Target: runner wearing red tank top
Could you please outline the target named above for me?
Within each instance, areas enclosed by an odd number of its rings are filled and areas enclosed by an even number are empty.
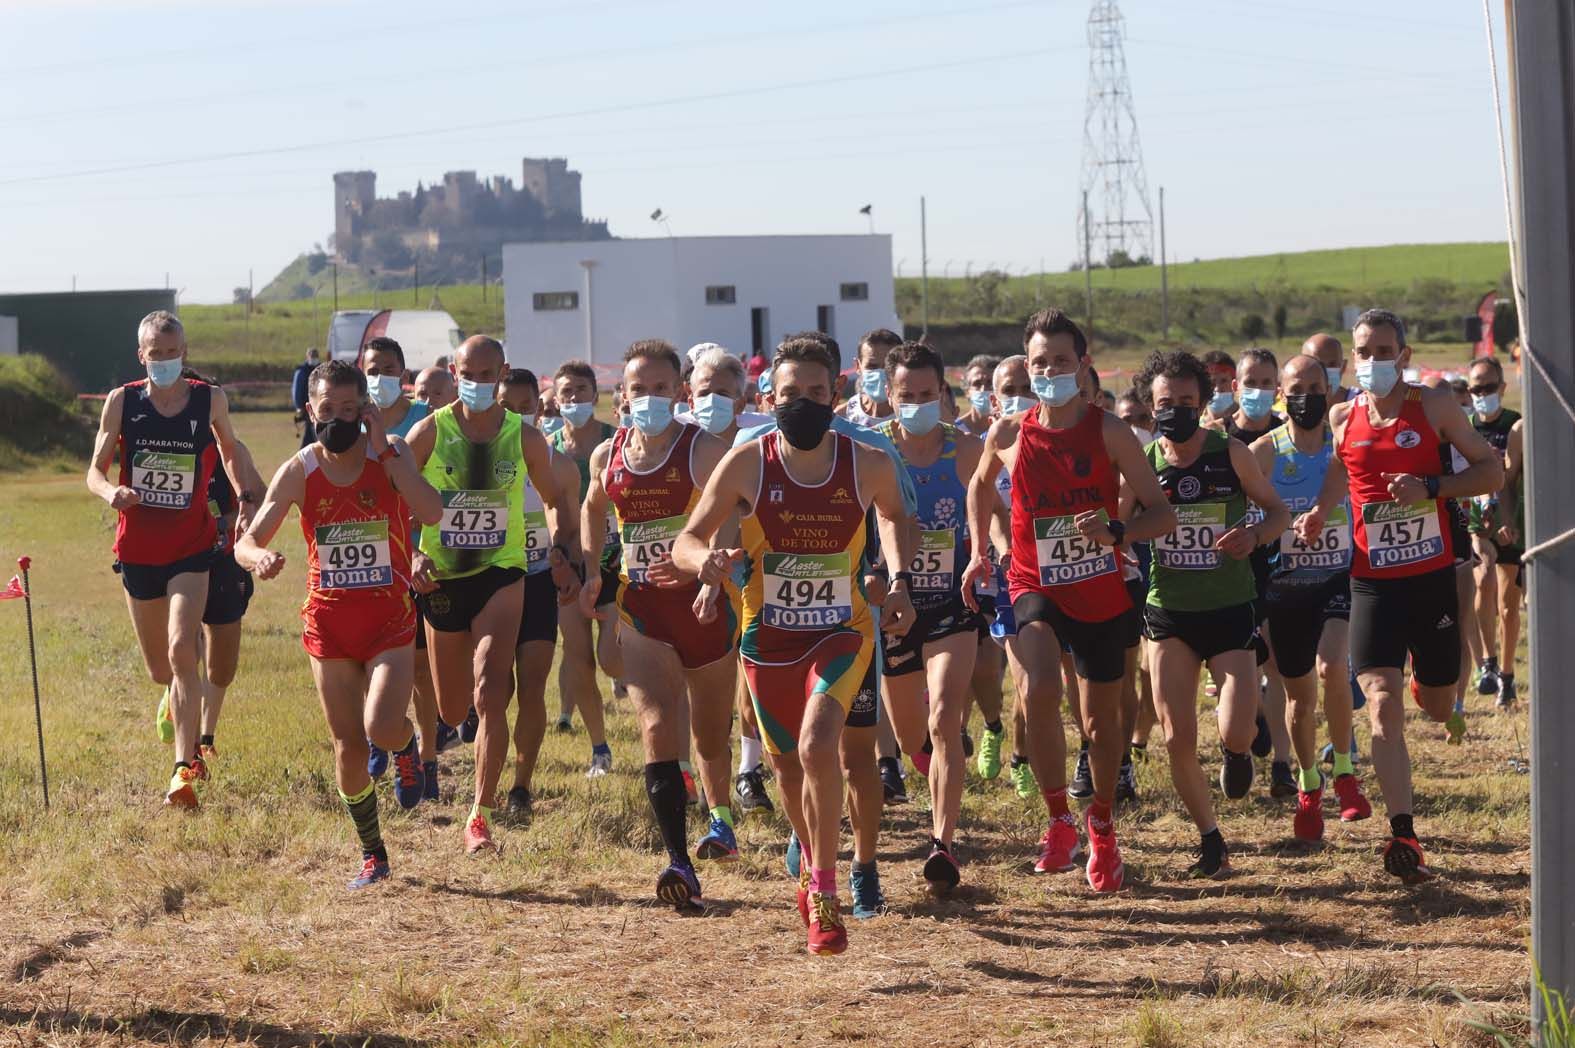
[[[1446,391],[1411,386],[1400,378],[1412,358],[1401,319],[1387,310],[1370,310],[1360,316],[1352,334],[1357,378],[1365,393],[1352,402],[1332,406],[1330,418],[1336,449],[1316,505],[1296,521],[1296,530],[1309,542],[1321,533],[1327,513],[1349,493],[1353,526],[1350,644],[1352,664],[1368,703],[1373,736],[1372,758],[1394,836],[1384,851],[1384,869],[1410,884],[1432,879],[1413,828],[1410,761],[1404,738],[1402,673],[1408,654],[1413,664],[1412,692],[1421,708],[1434,720],[1448,723],[1452,742],[1464,732],[1464,720],[1452,715],[1460,664],[1460,637],[1452,539],[1445,501],[1492,493],[1502,487],[1504,465]],[[1452,443],[1469,465],[1461,472],[1444,476],[1439,451],[1440,442]]]
[[[967,496],[973,555],[962,589],[971,604],[974,586],[986,582],[992,569],[985,554],[998,474],[1004,467],[1012,477],[1008,582],[1019,642],[1014,655],[1023,662],[1030,759],[1050,816],[1035,872],[1070,870],[1080,849],[1076,822],[1067,807],[1065,742],[1059,710],[1062,696],[1059,657],[1064,642],[1071,648],[1081,695],[1078,705],[1084,734],[1089,738],[1094,794],[1086,822],[1091,845],[1086,877],[1097,892],[1119,890],[1124,875],[1113,827],[1113,805],[1123,744],[1120,703],[1130,616],[1136,613],[1122,578],[1120,545],[1168,533],[1176,518],[1131,428],[1078,395],[1093,364],[1082,330],[1060,310],[1049,307],[1029,319],[1023,336],[1037,407],[1003,418],[992,424]],[[1130,488],[1141,507],[1125,525],[1116,515],[1122,482]]]
[[[389,876],[388,858],[379,831],[375,787],[367,767],[369,742],[392,753],[396,771],[394,793],[402,808],[413,808],[422,797],[424,782],[414,726],[407,715],[413,690],[416,613],[411,594],[411,517],[430,525],[442,518],[442,499],[421,476],[404,441],[388,437],[381,415],[368,398],[365,374],[344,361],[331,361],[316,368],[308,378],[309,401],[317,439],[283,464],[274,475],[256,519],[235,546],[236,562],[262,580],[275,578],[285,566],[285,555],[266,548],[293,507],[298,509],[307,547],[307,598],[302,607],[303,639],[334,746],[339,793],[358,831],[363,865],[348,887],[359,889]]]
[[[138,357],[149,377],[112,390],[106,399],[86,478],[87,488],[118,512],[115,552],[136,637],[150,678],[167,690],[164,702],[174,731],[168,738],[160,715],[160,736],[175,746],[175,767],[165,798],[166,804],[189,809],[198,806],[193,784],[206,776],[198,765],[201,704],[198,646],[217,529],[208,505],[207,484],[220,461],[238,493],[238,528],[245,528],[262,493],[248,488],[223,390],[180,376],[188,353],[183,327],[173,314],[160,310],[147,315],[138,326]],[[106,475],[118,451],[121,462],[117,481]]]

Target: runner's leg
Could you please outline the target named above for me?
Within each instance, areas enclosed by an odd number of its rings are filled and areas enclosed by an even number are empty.
[[[1082,729],[1089,742],[1090,767],[1094,789],[1094,803],[1112,805],[1128,734],[1122,730],[1122,704],[1124,681],[1095,682],[1079,678],[1084,716]]]
[[[879,725],[870,727],[845,727],[840,740],[839,752],[843,774],[847,783],[847,801],[854,844],[853,859],[855,864],[869,865],[876,861],[879,829],[883,804],[883,790],[877,764]]]
[[[364,737],[373,744],[391,753],[405,750],[417,729],[408,714],[414,673],[414,643],[380,652],[365,664],[366,692],[363,715]]]
[[[343,659],[322,660],[310,658],[311,668],[335,753],[335,778],[340,798],[355,828],[363,859],[374,858],[386,864],[387,854],[381,837],[375,789],[367,769],[368,747],[364,699],[367,677],[361,663]]]
[[[1197,691],[1201,660],[1185,641],[1173,637],[1158,641],[1153,650],[1156,704],[1171,766],[1171,778],[1181,800],[1201,833],[1218,828],[1208,781],[1197,756]],[[1250,729],[1242,746],[1243,752],[1250,744]],[[1249,730],[1253,720],[1249,715]]]
[[[1256,711],[1261,693],[1255,653],[1249,649],[1222,653],[1208,660],[1211,676],[1220,686],[1217,716],[1221,741],[1232,753],[1248,753],[1256,730]]]
[[[515,654],[516,693],[518,706],[513,732],[514,756],[513,787],[531,790],[534,772],[546,729],[545,687],[554,655],[554,645],[549,641],[534,640],[517,646]]]
[[[1358,675],[1358,682],[1367,698],[1372,735],[1371,758],[1388,814],[1392,817],[1398,814],[1409,814],[1412,809],[1412,771],[1404,730],[1405,713],[1401,671],[1397,668],[1384,667],[1361,670]],[[1449,700],[1453,702],[1453,690],[1451,686]]]
[[[201,619],[206,605],[208,581],[208,572],[189,572],[174,576],[168,583],[169,602],[168,615],[169,644],[168,658],[173,678],[171,689],[170,714],[175,727],[175,763],[189,763],[196,756],[200,731],[202,692],[197,656],[198,639],[202,629]]]
[[[959,817],[967,765],[961,735],[970,703],[969,684],[973,674],[977,642],[975,633],[969,631],[926,642],[923,647],[924,673],[930,697],[927,726],[933,745],[930,775],[933,835],[950,849]]]
[[[1455,573],[1458,605],[1460,612],[1460,630],[1462,638],[1461,672],[1456,691],[1456,709],[1464,710],[1465,698],[1474,679],[1474,672],[1483,657],[1481,638],[1477,622],[1474,566],[1469,561],[1456,565]]]
[[[1499,602],[1498,591],[1497,552],[1492,542],[1482,535],[1474,535],[1473,546],[1477,554],[1478,562],[1474,570],[1476,589],[1475,609],[1478,633],[1483,659],[1494,664],[1498,662],[1500,653],[1497,621]]]
[[[204,737],[214,736],[228,687],[232,684],[237,672],[241,641],[242,623],[238,621],[215,626],[206,624],[203,628],[205,677],[200,724],[200,735]]]
[[[523,609],[523,577],[496,591],[472,620],[469,635],[475,643],[472,666],[475,684],[473,702],[479,721],[475,747],[476,763],[475,806],[489,809],[494,806],[497,783],[508,753],[509,739],[507,712],[512,693],[515,650]]]
[[[435,762],[437,758],[437,733],[438,711],[436,692],[431,665],[430,648],[417,649],[414,656],[412,700],[420,740],[419,751],[422,763]]]
[[[126,599],[134,630],[147,672],[155,684],[164,687],[172,686],[173,677],[170,663],[169,638],[170,597],[166,596],[150,600],[138,600],[127,593]]]
[[[1261,707],[1270,729],[1273,749],[1272,760],[1276,762],[1288,762],[1291,756],[1292,742],[1288,727],[1286,686],[1271,648],[1269,658],[1261,667],[1257,667],[1259,678],[1267,680],[1267,686],[1260,689],[1260,699]],[[1262,625],[1267,644],[1268,622]]]
[[[683,752],[687,724],[682,712],[684,676],[677,654],[670,646],[648,639],[636,629],[623,630],[621,639],[632,675],[626,680],[640,725],[648,799],[672,865],[692,866],[686,834],[686,798],[678,762]]]
[[[1060,642],[1052,628],[1045,622],[1019,622],[1018,634],[1007,642],[1008,658],[1018,667],[1013,676],[1020,674],[1027,754],[1041,792],[1064,791],[1067,780],[1067,748],[1060,709],[1062,700],[1062,675]]]
[[[689,699],[689,736],[707,802],[713,810],[726,808],[731,817],[731,757],[730,740],[738,664],[735,652],[697,669],[683,671]],[[636,632],[626,629],[625,634]]]
[[[805,835],[800,838],[809,844],[808,855],[815,870],[834,870],[837,856],[844,785],[839,754],[839,744],[847,714],[841,705],[824,692],[811,695],[805,713],[797,750],[800,765],[803,771],[802,807]]]
[[[580,611],[576,603],[560,608],[560,629],[563,651],[559,669],[559,685],[563,700],[579,710],[593,746],[606,744],[603,720],[603,700],[596,678],[596,662],[591,622]]]
[[[1501,674],[1513,678],[1516,652],[1520,634],[1522,592],[1516,580],[1521,567],[1516,565],[1496,564],[1498,590],[1498,611],[1501,634]]]

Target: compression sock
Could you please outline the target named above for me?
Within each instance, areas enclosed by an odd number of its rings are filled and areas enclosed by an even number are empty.
[[[340,790],[340,796],[355,827],[363,854],[377,857],[381,861],[387,862],[387,854],[381,838],[375,789],[375,784],[370,782],[363,790],[353,797]]]
[[[644,767],[645,781],[649,801],[663,841],[672,863],[680,865],[692,865],[687,849],[686,834],[686,819],[687,797],[679,762],[674,760],[647,763]]]
[[[740,739],[740,762],[738,772],[742,774],[752,771],[762,763],[763,755],[763,746],[760,739],[743,735]]]
[[[1392,815],[1390,821],[1392,836],[1416,839],[1411,813]]]
[[[1298,785],[1300,790],[1305,793],[1311,793],[1322,787],[1322,774],[1315,768],[1303,767],[1298,774]],[[1347,763],[1349,760],[1348,754],[1346,755]]]
[[[1063,786],[1058,788],[1041,787],[1041,793],[1052,820],[1069,814],[1067,799],[1067,788]]]
[[[1352,759],[1354,748],[1350,751],[1336,752],[1333,756],[1333,770],[1336,777],[1349,774],[1354,774],[1354,767]]]
[[[720,819],[730,828],[734,828],[734,817],[730,806],[723,805],[710,808],[710,814],[713,819]]]
[[[592,748],[593,755],[600,755],[611,756],[611,750],[609,745],[605,742],[598,744],[594,744]]]
[[[819,892],[829,897],[833,897],[837,894],[836,875],[836,869],[834,867],[827,869],[812,869],[810,877],[810,891]]]
[[[1111,833],[1113,829],[1113,812],[1111,802],[1099,799],[1096,797],[1089,806],[1088,812],[1090,826],[1096,832],[1102,835]]]

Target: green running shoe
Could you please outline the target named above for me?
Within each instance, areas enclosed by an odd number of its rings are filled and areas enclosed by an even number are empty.
[[[977,756],[977,768],[979,776],[988,781],[993,781],[999,776],[1002,764],[1001,755],[1004,738],[1004,726],[1002,732],[995,732],[986,728],[982,736]]]
[[[1014,755],[1010,767],[1010,776],[1018,796],[1025,799],[1035,796],[1037,792],[1037,784],[1030,764],[1027,760]]]
[[[170,714],[170,690],[167,686],[157,706],[155,721],[157,734],[161,742],[168,744],[172,744],[174,740],[174,726]]]
[[[1462,745],[1466,730],[1466,724],[1464,716],[1458,712],[1453,712],[1445,723],[1447,735],[1446,743],[1450,745]]]

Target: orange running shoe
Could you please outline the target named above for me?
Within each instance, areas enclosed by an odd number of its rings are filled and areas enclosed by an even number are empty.
[[[1418,840],[1413,837],[1392,837],[1383,851],[1383,862],[1385,870],[1410,886],[1426,883],[1434,879],[1436,875],[1427,865]]]
[[[1118,892],[1124,884],[1124,867],[1112,822],[1108,828],[1109,832],[1101,834],[1096,831],[1091,812],[1085,815],[1085,825],[1088,837],[1089,853],[1086,875],[1090,887],[1096,892]]]
[[[796,902],[798,911],[807,930],[810,923],[809,900],[810,871],[807,865],[801,867],[798,886],[796,894]]]
[[[209,782],[210,776],[206,762],[200,753],[193,757],[190,765],[195,781]]]
[[[1298,790],[1296,810],[1293,817],[1293,833],[1298,840],[1309,842],[1322,841],[1324,834],[1324,821],[1321,807],[1323,791],[1321,787],[1311,792]]]
[[[809,921],[807,943],[808,952],[817,955],[834,955],[843,953],[847,947],[847,933],[840,915],[838,896],[813,891],[809,897],[808,904],[812,915]]]
[[[164,803],[167,806],[188,810],[197,810],[198,800],[193,783],[198,781],[198,776],[190,766],[183,766],[176,769],[171,779]]]
[[[1033,869],[1035,873],[1062,872],[1073,869],[1080,854],[1079,839],[1075,818],[1069,812],[1052,820],[1040,841],[1041,854]]]
[[[1370,817],[1372,812],[1371,805],[1362,793],[1360,779],[1352,773],[1338,775],[1334,781],[1334,789],[1340,804],[1340,819],[1345,822],[1361,821]]]
[[[486,817],[478,812],[472,816],[465,827],[464,836],[465,850],[468,855],[475,855],[484,851],[495,853],[499,850],[498,845],[493,841]]]

